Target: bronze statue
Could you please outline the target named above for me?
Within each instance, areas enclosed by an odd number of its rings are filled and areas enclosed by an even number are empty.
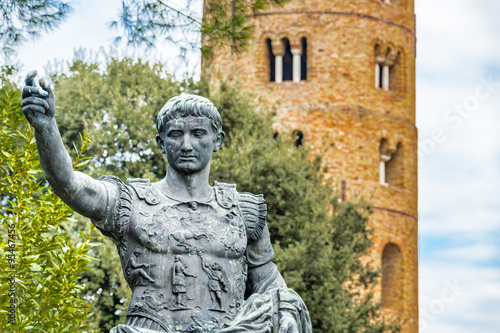
[[[288,288],[272,260],[274,255],[266,222],[267,207],[262,195],[237,192],[235,185],[215,182],[211,187],[208,182],[212,154],[220,149],[225,137],[219,112],[208,99],[194,95],[182,95],[170,99],[159,112],[157,119],[158,135],[156,139],[159,148],[168,160],[165,178],[155,184],[145,179],[128,179],[126,183],[113,176],[105,176],[96,180],[80,172],[73,171],[71,160],[64,147],[55,119],[55,98],[50,86],[42,79],[37,83],[35,70],[27,75],[23,92],[23,113],[34,128],[42,169],[54,192],[75,211],[90,218],[97,228],[116,243],[125,277],[132,291],[132,297],[125,324],[112,329],[112,333],[197,332],[237,333],[242,332],[310,333],[311,329],[309,314],[301,298],[292,290]]]

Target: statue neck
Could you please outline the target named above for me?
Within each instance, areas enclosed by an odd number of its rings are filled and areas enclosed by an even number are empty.
[[[211,196],[212,190],[208,182],[210,170],[210,166],[209,165],[203,170],[199,172],[187,175],[174,169],[169,164],[167,167],[167,173],[163,183],[161,186],[161,190],[168,196],[176,200],[185,202],[194,201],[202,202]]]

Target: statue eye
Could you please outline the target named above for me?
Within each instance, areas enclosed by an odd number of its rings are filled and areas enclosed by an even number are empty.
[[[205,133],[203,131],[199,130],[198,130],[193,133],[195,137],[199,137],[197,138],[204,136]]]
[[[182,133],[178,131],[173,131],[169,133],[168,136],[172,138],[178,138],[182,136]]]

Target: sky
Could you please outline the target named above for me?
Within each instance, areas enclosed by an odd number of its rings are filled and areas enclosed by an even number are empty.
[[[417,125],[419,132],[419,292],[420,332],[500,333],[500,132],[500,22],[500,0],[416,0],[417,31]],[[23,65],[21,73],[36,68],[43,74],[47,64],[57,59],[61,65],[74,57],[74,50],[82,47],[95,53],[101,48],[108,50],[115,33],[107,28],[107,23],[115,17],[121,1],[80,0],[71,2],[76,11],[58,31],[47,34],[36,42],[27,43],[19,49],[17,61]],[[199,71],[196,55],[184,68],[174,60],[176,53],[165,45],[159,45],[156,52],[147,52],[147,58],[164,61],[179,74],[186,70]],[[129,49],[120,48],[120,54],[131,54]]]
[[[500,0],[416,0],[417,30],[417,125],[419,129],[419,303],[421,332],[500,332],[500,130],[500,22],[497,17],[500,12]]]

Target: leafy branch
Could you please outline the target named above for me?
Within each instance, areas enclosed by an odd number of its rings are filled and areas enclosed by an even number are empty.
[[[60,24],[66,20],[73,11],[73,8],[66,2],[58,0],[2,0],[0,3],[0,37],[1,53],[6,56],[13,54],[16,47],[29,40],[35,40],[41,36],[40,31],[48,32],[56,29]]]
[[[200,0],[191,0],[183,1],[181,7],[173,5],[171,2],[163,0],[126,0],[122,2],[122,7],[117,20],[112,21],[109,26],[114,29],[121,30],[121,36],[115,38],[116,44],[125,39],[128,46],[154,48],[156,43],[160,40],[164,40],[181,50],[181,55],[185,55],[186,51],[200,48],[205,56],[210,54],[215,47],[227,46],[234,52],[240,52],[244,50],[251,38],[253,30],[253,25],[251,21],[252,14],[266,9],[274,5],[280,6],[290,0],[207,0],[203,2],[203,11],[201,10],[202,4]]]

